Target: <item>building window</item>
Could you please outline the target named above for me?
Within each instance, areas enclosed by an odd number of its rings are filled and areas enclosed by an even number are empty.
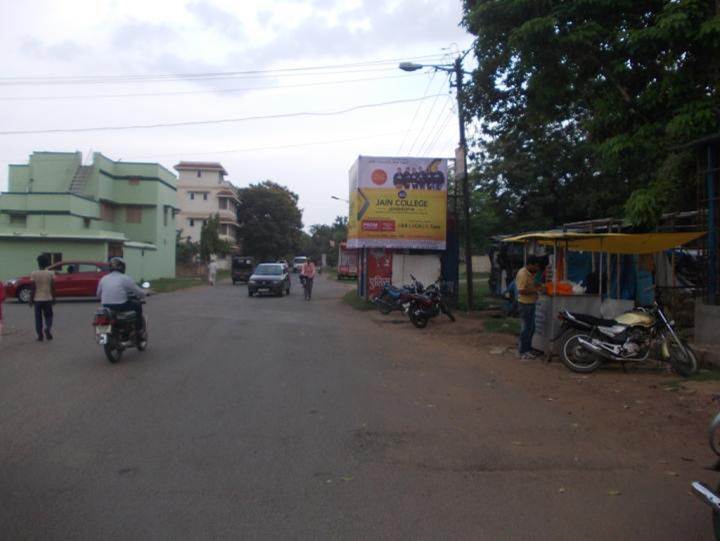
[[[42,253],[42,255],[47,257],[50,261],[51,266],[52,264],[58,263],[62,261],[62,253],[52,253],[44,252],[46,253]]]
[[[166,226],[168,225],[168,215],[169,209],[166,207],[164,207],[163,210],[163,225]]]
[[[119,257],[123,257],[123,245],[119,243],[111,243],[108,247],[108,258]]]
[[[140,179],[138,178],[132,178],[128,180],[129,185],[139,185],[140,183]]]
[[[189,196],[191,200],[194,200],[195,198],[195,193],[193,192],[189,192]]]
[[[100,216],[103,221],[113,222],[115,218],[114,213],[114,208],[110,205],[106,203],[100,203]]]
[[[208,199],[208,192],[203,192],[203,198],[206,202]]]
[[[194,224],[194,220],[193,218],[189,218],[189,223],[190,227],[194,227],[195,223]]]
[[[199,179],[201,176],[201,170],[197,170],[197,173],[196,175]]]
[[[228,235],[229,233],[228,229],[229,229],[228,225],[226,224],[221,224],[221,234],[224,235]]]
[[[90,228],[91,220],[90,218],[83,218],[83,224],[84,228]]]
[[[219,209],[221,209],[223,210],[228,208],[228,200],[225,198],[220,198],[219,201]]]
[[[24,227],[27,225],[27,216],[25,215],[15,214],[11,214],[10,217],[10,224],[12,225]]]
[[[142,208],[135,206],[127,206],[126,209],[126,223],[142,223]]]

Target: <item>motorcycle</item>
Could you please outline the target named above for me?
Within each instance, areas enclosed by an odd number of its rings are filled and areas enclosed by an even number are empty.
[[[712,512],[714,536],[716,541],[720,541],[720,486],[714,491],[709,487],[703,483],[694,480],[691,485],[692,491],[697,497],[711,508]],[[712,422],[709,429],[709,438],[710,446],[714,453],[720,457],[720,421],[720,413],[718,413]],[[715,471],[720,471],[720,458],[711,469]]]
[[[412,294],[424,292],[424,286],[411,274],[411,278],[413,282],[411,285],[405,285],[399,288],[390,284],[385,284],[381,293],[372,299],[372,302],[377,305],[380,311],[383,315],[387,315],[395,310],[399,310],[406,314],[409,308]]]
[[[652,353],[659,351],[661,360],[669,362],[673,370],[681,376],[686,377],[696,372],[698,365],[696,356],[688,344],[680,338],[674,328],[674,323],[666,316],[659,293],[650,307],[639,307],[624,313],[613,319],[605,319],[566,310],[559,311],[558,318],[563,321],[559,336],[559,351],[561,360],[566,367],[575,372],[588,373],[595,371],[603,362],[612,361],[624,363],[640,363],[646,361]]]
[[[148,328],[147,319],[143,314],[143,324],[141,330],[136,329],[137,315],[135,311],[114,311],[105,307],[96,310],[93,321],[96,342],[103,347],[107,359],[112,363],[116,363],[120,360],[125,349],[134,347],[139,351],[145,351],[148,341]],[[145,301],[133,295],[129,295],[128,300],[145,304]],[[147,281],[142,284],[143,289],[147,289],[151,286]]]
[[[445,314],[453,322],[455,322],[455,318],[443,298],[439,285],[436,283],[427,287],[423,293],[414,293],[410,295],[410,305],[408,309],[408,313],[410,320],[415,327],[420,328],[425,328],[429,320],[437,316],[441,313]]]

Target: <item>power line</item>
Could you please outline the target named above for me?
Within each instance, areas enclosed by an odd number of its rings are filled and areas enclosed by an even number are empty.
[[[18,135],[85,132],[98,131],[113,131],[139,129],[149,129],[169,127],[180,127],[198,125],[208,125],[243,122],[255,120],[263,120],[309,116],[323,117],[340,115],[360,110],[407,103],[413,103],[427,99],[436,98],[442,94],[436,94],[419,98],[394,100],[390,101],[353,106],[348,108],[333,111],[317,112],[310,111],[267,115],[257,115],[244,117],[209,120],[189,121],[136,125],[114,126],[105,126],[81,128],[66,128],[31,130],[22,130],[0,131],[0,135]]]
[[[416,118],[422,105],[422,102],[419,102],[411,121],[402,140],[400,145],[396,154],[401,156],[401,151],[404,146],[408,135],[411,129],[414,124]],[[423,94],[423,96],[427,95],[437,72],[438,71],[433,71],[432,75],[430,78]]]
[[[170,154],[135,156],[129,156],[128,159],[143,159],[173,157],[192,154],[193,156],[202,155],[233,154],[232,153],[252,152],[270,150],[277,150],[289,148],[295,148],[311,146],[317,146],[371,139],[403,133],[403,131],[394,131],[358,137],[334,139],[329,140],[281,145],[253,147],[205,152],[178,152]]]
[[[288,88],[298,88],[362,82],[413,77],[419,75],[418,73],[410,73],[394,76],[348,79],[332,81],[326,81],[311,83],[305,83],[286,85],[271,85],[236,88],[210,90],[144,93],[102,94],[76,95],[52,96],[0,96],[0,101],[34,101],[55,100],[78,99],[97,99],[164,96],[174,96],[204,94],[227,93],[242,92],[260,90],[272,90]]]
[[[448,107],[448,105],[452,103],[452,99],[449,95],[436,117],[434,123],[428,132],[423,142],[418,148],[418,150],[421,155],[426,152],[427,152],[426,145],[437,132],[435,131],[440,123],[441,120],[445,118],[443,114]]]
[[[111,75],[70,76],[0,77],[0,85],[44,85],[67,84],[108,84],[138,82],[160,82],[182,80],[209,80],[253,76],[266,76],[270,75],[287,76],[304,72],[335,70],[346,68],[355,68],[367,66],[376,66],[395,63],[404,59],[397,58],[371,61],[290,68],[284,68],[261,70],[247,70],[216,72],[182,73],[169,74]],[[439,54],[414,57],[414,59],[438,58]]]
[[[450,122],[454,116],[454,112],[451,108],[446,116],[445,120],[440,128],[437,132],[435,137],[428,148],[424,151],[427,155],[431,154],[440,138],[445,132]]]
[[[425,118],[422,126],[411,146],[409,152],[411,154],[415,147],[419,139],[427,124],[429,118],[431,117],[434,110],[437,102],[437,98],[442,95],[448,95],[445,93],[440,94],[435,94],[435,98],[431,106],[431,108],[428,114]],[[448,73],[445,80],[442,84],[443,88],[446,85],[450,78],[450,74]]]

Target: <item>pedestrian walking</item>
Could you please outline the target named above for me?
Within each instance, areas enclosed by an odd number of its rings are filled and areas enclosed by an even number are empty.
[[[541,288],[540,284],[536,283],[535,278],[540,269],[540,259],[535,256],[529,256],[525,265],[518,272],[516,276],[515,283],[517,291],[518,308],[521,320],[521,330],[519,340],[519,356],[523,359],[530,359],[536,357],[536,354],[532,347],[532,340],[535,329],[535,318],[536,306]]]
[[[38,341],[43,341],[43,339],[52,340],[53,336],[51,331],[53,322],[53,307],[55,300],[54,274],[46,268],[51,264],[50,257],[46,254],[41,254],[37,259],[39,270],[33,271],[30,276],[31,284],[31,295],[29,305],[34,308],[35,324]]]
[[[208,266],[208,280],[210,285],[213,286],[215,285],[218,268],[217,263],[212,258]]]
[[[313,284],[316,273],[316,268],[314,263],[312,259],[308,259],[303,265],[301,271],[301,279],[303,280],[305,300],[311,300]]]

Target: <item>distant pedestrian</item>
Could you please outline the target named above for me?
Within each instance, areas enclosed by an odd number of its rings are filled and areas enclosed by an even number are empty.
[[[521,331],[519,339],[519,354],[521,359],[528,359],[536,357],[535,351],[532,347],[532,340],[535,329],[535,318],[536,306],[541,288],[541,284],[536,284],[535,277],[540,269],[540,260],[535,256],[529,256],[525,266],[520,269],[516,275],[515,284],[517,291],[518,308],[521,321]]]
[[[53,307],[55,300],[54,274],[46,268],[51,264],[50,257],[46,254],[41,254],[37,259],[39,270],[33,271],[30,276],[31,284],[31,295],[29,305],[34,308],[35,324],[38,341],[43,341],[43,339],[52,340],[53,336],[51,331],[53,322]]]
[[[309,301],[311,299],[312,293],[313,284],[316,273],[316,268],[313,259],[308,259],[303,265],[301,271],[301,278],[303,281],[304,289],[304,293],[305,299]]]
[[[213,286],[215,285],[218,268],[217,264],[214,259],[209,262],[208,268],[208,280],[210,285]]]

